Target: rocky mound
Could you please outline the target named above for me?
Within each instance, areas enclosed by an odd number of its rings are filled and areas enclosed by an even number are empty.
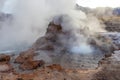
[[[86,42],[91,46],[92,46],[93,51],[89,53],[85,54],[80,51],[81,49],[77,48],[80,52],[78,53],[72,52],[70,48],[69,42],[72,36],[72,43],[76,41],[76,39],[74,35],[70,29],[66,30],[63,29],[65,29],[62,24],[56,24],[53,20],[48,26],[45,36],[41,37],[35,42],[31,48],[26,51],[24,51],[17,55],[5,55],[1,54],[0,57],[0,79],[3,80],[112,80],[117,79],[119,80],[119,56],[119,52],[114,52],[115,50],[120,49],[120,44],[118,44],[119,38],[119,36],[116,37],[116,34],[109,34],[97,33],[93,35],[94,34],[86,34],[86,32],[89,32],[89,29],[80,29],[76,30],[79,34],[77,35],[83,35],[84,37],[88,37]],[[61,23],[62,22],[63,18],[60,18]],[[87,51],[86,47],[83,51]],[[114,72],[117,74],[112,74],[112,72]],[[78,39],[82,40],[81,38]],[[112,77],[107,77],[110,76]]]
[[[3,80],[119,80],[119,72],[120,74],[119,67],[119,54],[120,52],[115,50],[120,48],[119,45],[114,45],[119,39],[119,35],[116,39],[115,33],[114,35],[110,34],[101,34],[93,36],[91,34],[91,38],[88,40],[89,44],[90,44],[96,48],[96,52],[95,50],[93,54],[75,54],[69,51],[68,47],[63,44],[58,36],[63,35],[68,38],[72,36],[68,33],[70,32],[64,32],[64,31],[61,25],[57,25],[52,22],[53,23],[50,23],[45,36],[42,37],[38,39],[34,45],[33,44],[32,48],[26,51],[22,52],[18,55],[0,55],[0,79]]]
[[[48,26],[47,31],[45,35],[45,36],[42,37],[38,39],[32,47],[33,50],[37,52],[38,52],[39,56],[40,55],[42,50],[52,61],[52,63],[58,63],[62,65],[63,67],[70,68],[94,68],[98,67],[98,63],[100,59],[101,60],[104,56],[111,56],[111,55],[115,49],[118,49],[113,43],[110,38],[111,37],[107,37],[100,34],[94,35],[88,35],[91,36],[88,40],[87,42],[94,48],[94,52],[89,54],[75,54],[69,51],[68,46],[67,40],[68,42],[71,36],[72,36],[70,31],[64,31],[63,27],[60,24],[58,25],[53,22],[51,22]],[[82,33],[81,30],[77,30],[81,32],[80,34],[86,35],[84,31],[85,31],[87,30],[82,30]],[[61,36],[62,36],[64,41],[60,40]]]
[[[8,72],[12,70],[12,67],[10,63],[10,58],[12,57],[8,56],[10,55],[0,54],[0,72]]]
[[[88,35],[90,36],[87,42],[88,42],[89,46],[90,44],[94,49],[94,51],[92,53],[88,54],[79,53],[77,54],[73,52],[70,51],[69,47],[68,42],[70,38],[70,37],[74,37],[71,35],[71,31],[65,31],[63,27],[59,24],[54,24],[56,23],[52,22],[48,25],[47,31],[45,35],[45,36],[39,38],[33,45],[29,50],[22,52],[18,55],[13,56],[12,60],[10,61],[12,64],[14,69],[18,71],[27,71],[37,69],[44,66],[55,64],[59,64],[60,65],[64,68],[71,69],[94,69],[98,67],[98,64],[99,62],[102,58],[111,56],[114,50],[118,49],[119,46],[115,46],[111,40],[112,40],[109,36],[103,35],[96,33],[96,35]],[[81,32],[79,33],[87,36],[85,33],[86,30],[77,30]],[[10,60],[9,56],[5,56],[5,61],[9,61]],[[1,57],[0,61],[4,60],[4,58],[3,59]],[[61,38],[62,36],[62,40]],[[62,41],[63,40],[65,41]],[[4,54],[3,56],[4,57]]]

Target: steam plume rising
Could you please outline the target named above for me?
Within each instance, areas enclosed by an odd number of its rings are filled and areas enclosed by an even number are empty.
[[[88,44],[88,39],[92,37],[90,36],[95,36],[96,33],[106,31],[101,27],[104,27],[100,25],[102,24],[100,24],[98,19],[93,16],[88,16],[84,13],[80,11],[77,11],[73,10],[69,13],[67,13],[64,15],[55,17],[54,19],[54,23],[58,25],[61,25],[63,30],[63,32],[68,32],[70,36],[71,37],[67,37],[67,39],[65,35],[60,35],[60,37],[62,44],[64,44],[66,45],[64,46],[68,48],[70,52],[75,53],[79,53],[88,54],[93,52],[93,50],[92,46]],[[98,28],[99,30],[99,31],[97,30]]]
[[[69,42],[67,46],[71,46],[69,48],[72,52],[77,53],[79,53],[79,51],[82,51],[81,53],[89,53],[92,51],[91,48],[92,47],[87,44],[87,39],[89,38],[89,34],[94,34],[96,31],[96,27],[98,30],[98,28],[102,31],[99,21],[94,17],[88,16],[84,13],[82,11],[78,11],[74,10],[75,5],[75,0],[57,0],[59,1],[53,0],[17,0],[13,0],[13,3],[10,3],[15,5],[14,7],[12,6],[11,12],[13,16],[13,19],[10,25],[5,24],[1,29],[0,32],[0,46],[1,44],[0,48],[1,50],[12,49],[19,49],[30,46],[31,45],[35,42],[38,37],[42,37],[45,33],[48,26],[49,22],[53,20],[53,17],[57,16],[58,17],[54,18],[54,23],[57,24],[61,24],[61,25],[65,31],[71,31],[70,35],[71,34],[72,35],[68,42]],[[83,28],[88,28],[91,30],[89,31],[84,31],[85,35],[86,34],[88,35],[86,36],[80,33],[82,32],[77,30],[82,29],[80,30],[85,29]],[[65,15],[67,16],[63,16],[62,21],[63,22],[59,21],[60,15]],[[62,40],[64,40],[64,36],[62,36],[60,40],[64,42],[62,43],[66,43],[67,42]],[[81,50],[85,48],[89,51],[88,52],[84,52]],[[7,5],[4,6],[7,8]],[[7,0],[10,1],[12,0]],[[7,10],[6,8],[5,10]],[[10,6],[9,7],[10,9]]]
[[[2,28],[0,32],[0,38],[1,36],[0,43],[0,49],[2,50],[9,49],[13,49],[17,47],[17,48],[24,44],[26,45],[30,45],[39,37],[43,36],[46,31],[47,26],[51,20],[53,16],[57,15],[58,14],[62,14],[69,11],[74,8],[74,4],[75,2],[74,0],[70,0],[69,2],[66,0],[58,0],[60,1],[52,0],[7,0],[7,3],[11,3],[11,5],[4,5],[3,9],[1,10],[8,13],[12,13],[12,14],[14,18],[12,21],[11,25],[6,25],[6,22],[5,24]]]

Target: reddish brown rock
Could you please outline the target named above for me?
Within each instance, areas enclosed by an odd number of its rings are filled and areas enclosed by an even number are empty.
[[[47,66],[48,68],[52,70],[63,71],[64,69],[60,66],[62,65],[56,64],[52,64],[54,65]]]
[[[60,41],[58,40],[57,39],[59,34],[63,33],[62,30],[62,26],[60,25],[56,25],[52,22],[48,25],[49,27],[48,26],[47,31],[45,35],[46,36],[41,37],[33,44],[33,48],[36,50],[46,50],[53,51],[55,49],[54,46],[56,43],[56,41]]]
[[[0,55],[0,63],[8,63],[10,60],[10,56],[9,55],[1,54]]]
[[[12,66],[9,64],[8,64],[2,63],[4,64],[0,64],[0,72],[8,72],[12,70]]]
[[[113,55],[111,54],[105,54],[105,58],[111,57]]]
[[[25,62],[26,61],[32,61],[34,56],[35,56],[35,54],[34,50],[30,50],[20,53],[20,55],[15,59],[15,63],[20,63],[21,64]]]
[[[46,63],[42,60],[37,60],[39,61],[27,61],[20,65],[20,69],[25,70],[30,70],[35,69],[44,65]]]

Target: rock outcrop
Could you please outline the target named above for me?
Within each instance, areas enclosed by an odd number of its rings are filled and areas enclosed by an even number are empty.
[[[11,65],[12,64],[1,64],[0,62],[0,72],[11,72],[13,69]]]
[[[2,54],[0,54],[0,63],[9,63],[10,62],[10,58],[12,58],[8,55]]]
[[[0,54],[0,72],[8,72],[12,70],[12,65],[11,67],[10,60],[11,56],[10,55]]]
[[[22,64],[20,65],[20,69],[25,70],[33,70],[38,68],[44,65],[46,63],[42,60],[38,60],[36,61],[26,61]]]
[[[119,55],[120,57],[119,52],[114,52],[116,49],[115,45],[113,40],[115,40],[113,36],[111,39],[111,36],[107,34],[102,34],[94,36],[91,36],[91,37],[88,41],[90,45],[94,46],[97,50],[99,49],[101,51],[98,55],[97,53],[98,51],[95,51],[95,53],[91,55],[87,55],[70,53],[65,45],[67,44],[63,44],[59,38],[60,36],[58,35],[64,35],[65,39],[70,37],[70,36],[69,32],[64,32],[61,25],[55,25],[54,23],[50,23],[45,36],[42,37],[37,40],[36,42],[32,47],[32,48],[26,51],[22,52],[15,58],[14,63],[10,62],[10,58],[13,56],[10,57],[9,55],[0,55],[0,79],[3,80],[48,80],[113,80],[117,79],[119,80],[120,72],[119,70],[120,68],[119,60],[120,62]],[[52,59],[52,63],[50,64],[46,64],[46,62],[42,60],[42,58],[43,60],[45,55],[47,55],[47,60],[50,57]],[[21,69],[17,71],[16,70],[12,71],[14,67],[10,66],[14,64],[19,66],[15,66],[14,69],[17,68]],[[113,53],[115,54],[110,54]],[[44,56],[42,55],[45,54]],[[40,59],[35,59],[38,58]]]
[[[111,32],[120,32],[120,22],[119,24],[120,20],[119,17],[117,22],[116,20],[112,19],[109,21],[105,21],[104,23],[106,26],[106,30],[107,30]]]
[[[81,54],[75,54],[70,52],[68,48],[69,44],[68,46],[68,42],[70,38],[71,36],[72,38],[71,31],[68,30],[68,31],[63,30],[63,28],[59,23],[58,25],[53,22],[51,22],[48,26],[47,31],[45,35],[45,36],[42,37],[38,39],[35,43],[34,45],[33,43],[32,49],[36,51],[50,51],[55,54],[52,54],[53,57],[51,57],[49,52],[45,53],[47,54],[52,58],[53,62],[54,63],[58,63],[64,66],[65,68],[67,64],[67,67],[71,68],[96,68],[98,64],[99,60],[100,60],[104,57],[107,56],[111,56],[111,54],[112,54],[114,50],[118,49],[113,43],[111,39],[111,38],[101,34],[93,35],[91,35],[87,34],[90,36],[88,40],[89,45],[91,45],[94,49],[95,47],[95,51],[91,54],[87,55]],[[85,30],[77,30],[82,32],[79,34],[85,35]],[[75,59],[76,57],[77,59],[77,60]],[[62,35],[62,40],[61,38]],[[85,63],[87,64],[84,64]],[[70,65],[71,64],[73,65]],[[74,64],[74,67],[73,66]]]
[[[34,60],[34,56],[36,55],[35,51],[31,49],[32,50],[25,51],[20,53],[18,57],[15,59],[14,63],[16,63],[20,64],[19,68],[23,70],[33,70],[38,68],[44,65],[46,63],[42,60]]]
[[[33,50],[29,50],[27,51],[21,52],[17,58],[15,59],[15,63],[20,63],[21,64],[27,61],[32,61],[34,56],[35,56],[35,52]]]
[[[102,67],[100,71],[96,73],[93,80],[119,80],[120,78],[120,58],[119,60],[120,55],[120,51],[115,51],[113,55],[111,57],[105,58],[100,61],[100,67]]]

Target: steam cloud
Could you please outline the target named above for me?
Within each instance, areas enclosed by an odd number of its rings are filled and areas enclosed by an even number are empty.
[[[80,11],[72,10],[71,12],[67,13],[64,15],[55,17],[54,19],[54,23],[58,25],[60,24],[62,26],[63,30],[63,32],[68,32],[70,36],[68,40],[66,37],[67,36],[62,35],[62,36],[60,35],[61,42],[66,45],[64,46],[68,48],[70,52],[80,54],[78,53],[87,54],[92,53],[94,49],[93,48],[92,46],[88,44],[88,40],[91,36],[92,35],[94,36],[96,33],[101,32],[105,32],[104,28],[103,27],[100,23],[98,19],[96,17],[87,15],[84,13]]]
[[[67,46],[71,46],[69,48],[71,52],[78,53],[88,53],[92,52],[92,50],[91,46],[88,45],[87,40],[89,37],[90,34],[95,34],[93,33],[98,32],[95,30],[103,31],[99,22],[95,17],[86,15],[86,14],[81,11],[76,11],[74,8],[76,4],[76,1],[74,0],[34,0],[12,0],[12,6],[13,4],[15,5],[8,8],[6,7],[9,5],[4,5],[3,9],[1,10],[4,12],[12,13],[13,17],[11,24],[7,24],[5,23],[0,30],[0,50],[15,49],[21,49],[21,47],[23,48],[27,46],[27,47],[33,44],[36,40],[38,38],[44,35],[48,26],[49,22],[52,21],[53,17],[57,16],[58,17],[54,18],[54,23],[57,24],[61,24],[63,28],[63,30],[67,31],[71,31],[71,33],[72,37],[70,38],[68,42],[69,42]],[[86,35],[80,34],[79,29],[84,29],[88,27],[89,31],[85,31],[85,34],[89,34],[89,35]],[[59,21],[59,17],[61,17],[56,15],[68,15],[63,17],[63,21],[61,22]],[[63,41],[63,43],[66,43],[66,41],[64,41],[64,37],[65,36],[61,37],[61,41]],[[6,0],[9,2],[7,3],[11,2],[11,0]],[[9,10],[11,11],[6,11]],[[88,50],[83,50],[86,49]]]
[[[69,11],[70,10],[74,7],[74,2],[75,1],[71,0],[69,2],[66,0],[58,0],[60,1],[52,0],[20,0],[7,0],[7,1],[3,7],[2,11],[6,13],[12,13],[13,17],[14,17],[12,21],[11,25],[6,25],[6,22],[5,24],[2,28],[0,32],[0,50],[13,49],[17,47],[17,48],[21,46],[22,45],[30,45],[34,42],[35,42],[37,38],[43,36],[46,31],[46,29],[53,16],[54,16],[58,14],[62,14]]]

